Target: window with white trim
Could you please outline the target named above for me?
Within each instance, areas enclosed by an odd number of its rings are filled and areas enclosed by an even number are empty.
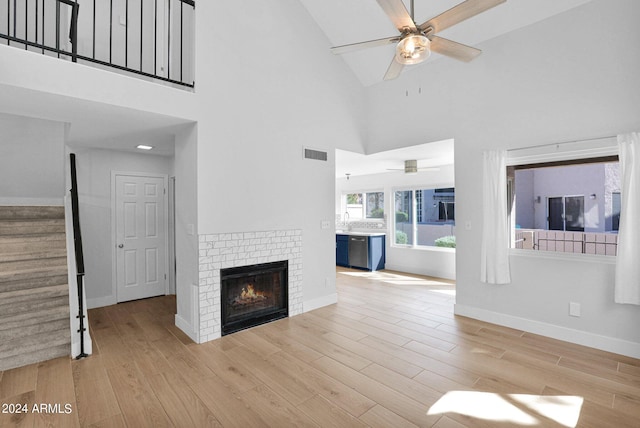
[[[393,243],[398,246],[419,247],[442,247],[455,248],[455,188],[414,188],[412,189],[394,191],[394,205],[393,230],[394,238]]]
[[[571,143],[571,147],[549,146],[547,155],[542,147],[535,156],[524,156],[518,163],[517,156],[512,154],[507,171],[510,207],[511,247],[524,250],[615,256],[617,252],[617,233],[620,217],[620,177],[616,146],[610,141],[600,141],[602,147],[580,147],[580,143]],[[589,157],[590,153],[604,155]],[[599,143],[594,140],[591,145]]]

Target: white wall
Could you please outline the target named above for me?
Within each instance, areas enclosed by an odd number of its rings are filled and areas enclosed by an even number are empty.
[[[197,295],[198,277],[198,239],[196,226],[197,222],[197,172],[194,166],[197,161],[197,125],[187,126],[176,135],[174,166],[174,175],[176,179],[175,194],[176,262],[176,285],[177,305],[176,324],[195,341],[199,342],[197,336],[199,329],[197,307],[194,303],[194,299]]]
[[[480,282],[481,211],[482,201],[482,152],[487,149],[520,147],[614,135],[640,129],[640,86],[637,81],[640,64],[640,28],[635,17],[640,16],[640,3],[632,0],[595,0],[581,7],[482,44],[483,54],[468,65],[444,59],[408,72],[398,80],[373,87],[369,92],[371,111],[368,123],[371,152],[419,142],[455,138],[457,223],[470,222],[471,230],[458,227],[456,256],[457,312],[569,340],[633,355],[640,356],[640,313],[635,306],[613,304],[613,266],[600,260],[522,257],[511,256],[512,284],[502,286],[488,285]],[[582,303],[582,318],[568,316],[568,302]],[[422,97],[406,97],[404,91],[422,87]],[[593,28],[609,28],[590,38]],[[427,119],[424,106],[428,97]]]
[[[68,150],[76,155],[79,200],[80,222],[85,260],[85,284],[88,308],[110,305],[116,303],[116,292],[112,274],[113,252],[112,242],[111,171],[156,173],[169,175],[172,168],[172,159],[167,157],[99,149],[73,148]]]
[[[396,247],[391,245],[394,214],[394,190],[420,186],[426,188],[433,188],[454,187],[454,169],[452,165],[442,167],[437,171],[427,171],[412,175],[407,175],[402,172],[352,176],[348,180],[344,178],[336,178],[335,205],[335,215],[341,215],[341,194],[359,191],[385,191],[385,212],[387,216],[386,257],[386,269],[451,279],[455,279],[455,249],[429,248],[412,249]]]
[[[199,48],[196,57],[196,82],[201,114],[198,127],[198,231],[200,235],[231,232],[302,229],[305,303],[335,297],[335,264],[332,256],[335,245],[333,229],[321,229],[321,221],[334,221],[334,147],[362,151],[363,91],[356,79],[348,72],[343,60],[329,53],[329,43],[300,3],[295,0],[272,2],[243,0],[231,2],[198,2],[196,44]],[[302,146],[329,151],[329,162],[302,160]],[[238,22],[245,28],[258,31],[238,31]]]
[[[62,206],[65,193],[64,158],[65,124],[58,122],[5,114],[0,113],[0,205],[57,205]]]

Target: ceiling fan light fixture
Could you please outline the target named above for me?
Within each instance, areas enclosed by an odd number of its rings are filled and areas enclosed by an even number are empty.
[[[431,52],[430,47],[430,40],[424,35],[420,33],[416,33],[412,34],[408,34],[401,39],[396,46],[396,59],[400,64],[408,65],[421,63],[429,57]]]

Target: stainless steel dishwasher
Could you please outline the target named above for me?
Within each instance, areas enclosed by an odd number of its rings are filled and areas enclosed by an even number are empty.
[[[365,236],[349,236],[348,247],[348,251],[349,265],[353,267],[357,267],[361,268],[368,269],[368,238]]]

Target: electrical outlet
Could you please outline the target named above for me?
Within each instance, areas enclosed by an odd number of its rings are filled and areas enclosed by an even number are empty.
[[[325,220],[321,222],[321,228],[324,229],[329,229],[330,227],[330,221],[326,220]]]
[[[573,302],[569,302],[569,315],[575,317],[580,317],[581,315],[581,307],[580,303]]]

